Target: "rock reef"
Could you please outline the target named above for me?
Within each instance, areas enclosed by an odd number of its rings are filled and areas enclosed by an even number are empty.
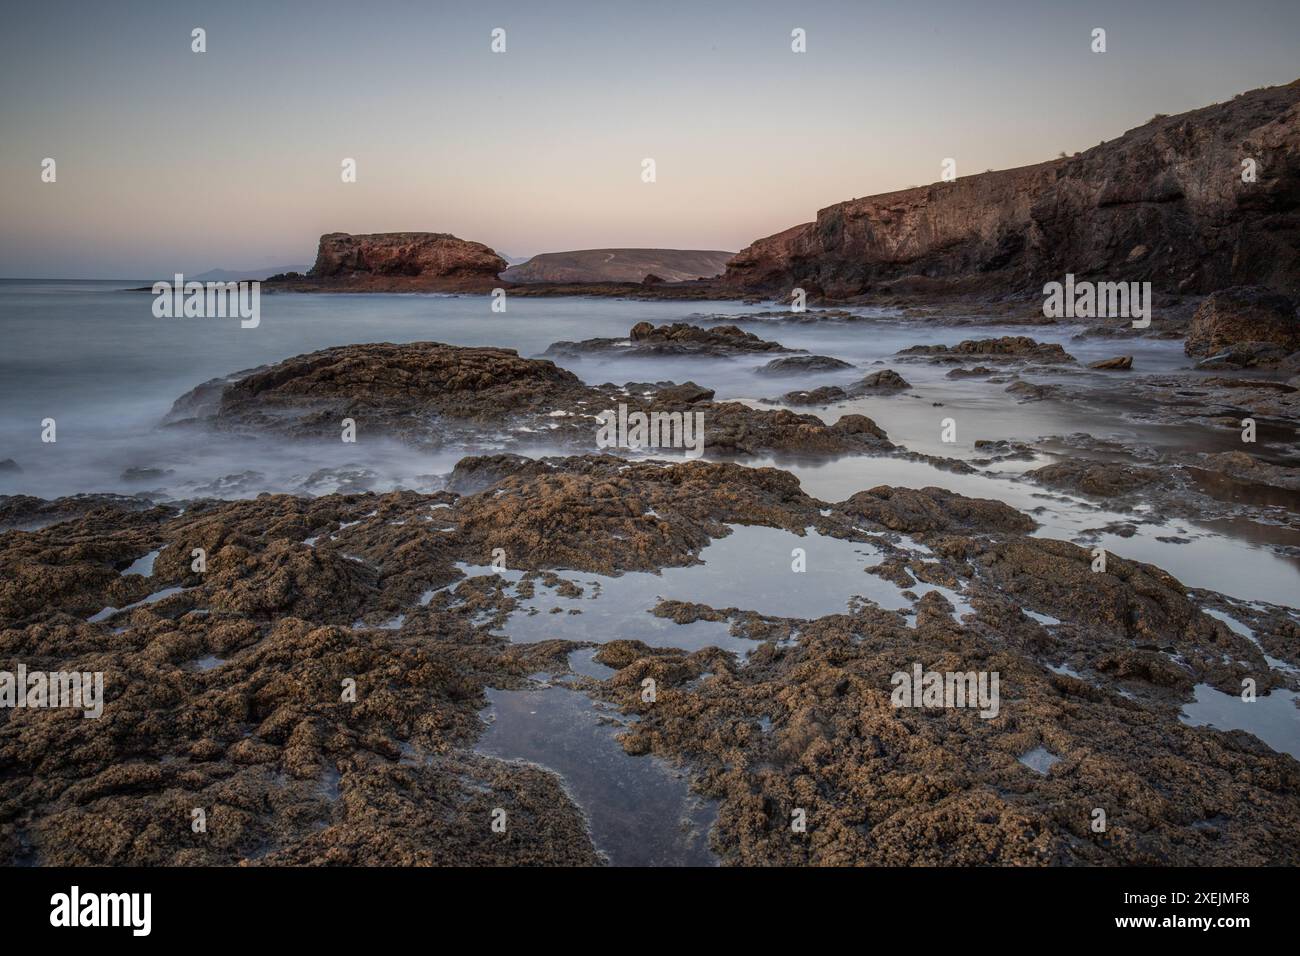
[[[738,402],[714,402],[712,391],[690,383],[633,383],[592,387],[547,360],[522,358],[509,349],[461,347],[425,342],[398,345],[389,343],[343,346],[291,358],[274,365],[211,381],[178,398],[164,422],[171,427],[209,427],[228,432],[338,439],[347,418],[359,432],[387,436],[422,448],[550,445],[595,450],[601,413],[624,406],[630,412],[702,415],[705,447],[719,454],[755,455],[770,453],[833,455],[893,449],[884,432],[866,416],[846,415],[833,424],[785,410],[760,410]]]
[[[695,564],[702,549],[743,523],[858,542],[881,552],[870,573],[916,590],[911,616],[867,601],[813,620],[678,603],[654,609],[671,622],[665,648],[611,638],[597,658],[616,672],[573,685],[632,718],[621,742],[630,759],[653,753],[687,769],[698,792],[718,802],[712,849],[727,864],[1295,864],[1300,861],[1300,764],[1246,735],[1180,723],[1178,708],[1198,682],[1231,691],[1250,675],[1265,695],[1287,684],[1255,643],[1203,612],[1181,583],[1153,566],[1114,557],[1104,573],[1093,572],[1088,549],[1031,535],[1036,521],[1006,505],[937,489],[870,488],[836,504],[809,497],[785,471],[713,462],[632,462],[608,455],[536,459],[499,455],[462,460],[445,491],[199,502],[137,510],[106,501],[89,511],[31,500],[12,510],[68,514],[55,525],[0,535],[0,662],[105,673],[103,719],[47,709],[0,712],[0,857],[10,864],[598,864],[581,812],[552,773],[476,753],[488,688],[526,688],[537,671],[564,672],[576,641],[512,644],[504,634],[525,593],[558,586],[557,568],[604,575]],[[890,705],[890,676],[917,661],[936,669],[1001,673],[1001,715],[989,721],[965,709],[899,709]],[[673,649],[671,627],[703,619],[728,622],[752,652]],[[1297,625],[1277,616],[1268,651],[1295,665]],[[519,588],[490,573],[465,576],[502,548]],[[1020,760],[1039,746],[1060,759],[1044,776]],[[149,551],[158,552],[150,576],[122,572]],[[497,807],[511,819],[506,836],[489,829]],[[1089,827],[1096,806],[1108,811],[1104,834]],[[788,825],[795,807],[807,812],[806,834]],[[191,829],[193,808],[206,811],[206,833]],[[206,549],[206,570],[192,569],[193,549]],[[641,695],[647,677],[660,688],[653,703]]]

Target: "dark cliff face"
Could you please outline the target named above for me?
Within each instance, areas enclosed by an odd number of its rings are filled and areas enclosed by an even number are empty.
[[[507,262],[486,245],[460,239],[450,234],[410,232],[359,235],[332,233],[321,237],[314,266],[307,276],[293,281],[296,285],[356,291],[484,291],[500,284],[496,276],[507,267]]]
[[[786,291],[796,286],[831,296],[851,296],[898,279],[921,276],[942,286],[968,290],[1028,291],[1068,273],[1103,280],[1151,281],[1158,291],[1202,294],[1231,285],[1258,284],[1291,293],[1300,292],[1300,80],[1285,86],[1255,90],[1225,103],[1154,121],[1073,157],[845,202],[820,210],[816,220],[755,242],[732,258],[723,281],[737,290]],[[1245,159],[1255,160],[1255,183],[1241,180]]]

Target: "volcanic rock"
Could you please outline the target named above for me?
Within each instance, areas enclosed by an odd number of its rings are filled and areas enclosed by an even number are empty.
[[[1185,352],[1191,356],[1213,356],[1222,358],[1237,366],[1260,364],[1252,353],[1257,351],[1272,352],[1275,360],[1300,349],[1300,317],[1293,299],[1260,288],[1240,287],[1217,292],[1206,298],[1194,315],[1184,345]]]
[[[1161,116],[1112,140],[1073,156],[1016,169],[989,172],[836,204],[818,211],[816,220],[756,241],[731,259],[722,283],[736,290],[788,293],[795,287],[837,298],[854,296],[912,276],[943,289],[1040,292],[1043,283],[1071,274],[1106,281],[1151,281],[1156,291],[1206,293],[1235,284],[1258,284],[1294,295],[1300,292],[1300,216],[1294,198],[1300,185],[1300,79],[1287,85],[1249,91],[1227,102],[1174,116]],[[1242,182],[1241,157],[1255,159],[1256,182]]]
[[[1111,497],[1124,495],[1165,482],[1164,475],[1157,469],[1077,458],[1071,458],[1029,471],[1025,476],[1047,486],[1098,497]]]
[[[315,263],[310,273],[300,280],[286,276],[271,284],[301,291],[417,292],[436,291],[485,292],[501,284],[497,277],[509,264],[486,245],[442,233],[407,232],[357,235],[336,232],[321,236]]]
[[[576,356],[589,353],[616,353],[623,356],[687,356],[724,357],[738,354],[794,352],[775,342],[764,340],[733,325],[728,325],[707,329],[685,323],[676,323],[656,327],[648,322],[640,322],[632,328],[627,339],[611,338],[596,338],[576,342],[562,341],[550,345],[544,354],[548,356]]]
[[[702,414],[706,447],[725,453],[760,454],[776,451],[829,455],[893,449],[883,432],[864,416],[847,416],[830,425],[815,416],[795,414],[787,410],[758,410],[739,402],[713,403],[712,392],[692,383],[590,387],[548,360],[522,358],[508,349],[455,347],[437,343],[377,344],[340,346],[295,357],[216,387],[205,382],[201,402],[191,393],[180,397],[165,422],[190,426],[205,425],[227,431],[338,439],[345,420],[352,421],[359,441],[366,435],[387,435],[420,447],[475,447],[508,439],[520,446],[544,438],[548,443],[571,445],[584,450],[595,447],[598,413],[626,406],[628,412]]]
[[[758,368],[757,373],[768,375],[785,375],[826,372],[852,368],[852,364],[829,356],[813,355],[800,355],[786,358],[775,359]]]
[[[954,346],[940,345],[919,345],[900,350],[899,356],[923,356],[936,363],[951,363],[960,362],[971,356],[977,356],[985,360],[1004,362],[1035,362],[1045,364],[1068,364],[1077,361],[1057,343],[1040,343],[1028,336],[1003,336],[998,338],[971,340],[965,340]]]

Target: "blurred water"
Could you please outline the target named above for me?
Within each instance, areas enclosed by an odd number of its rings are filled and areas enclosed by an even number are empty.
[[[512,348],[527,356],[540,355],[553,341],[625,336],[634,323],[688,321],[705,314],[751,315],[769,310],[771,305],[569,298],[512,298],[505,313],[491,313],[488,296],[304,294],[263,294],[260,327],[244,330],[236,319],[159,319],[152,316],[150,293],[123,291],[146,282],[0,280],[0,327],[6,347],[0,355],[0,460],[14,458],[22,472],[0,472],[0,493],[26,493],[49,497],[80,492],[164,491],[179,497],[201,494],[238,498],[272,490],[316,495],[348,487],[333,476],[311,477],[322,469],[357,469],[357,487],[426,489],[460,457],[454,450],[437,457],[383,442],[298,444],[157,430],[155,426],[178,396],[210,379],[318,349],[351,343],[427,341]],[[779,379],[754,374],[770,355],[731,359],[591,357],[558,360],[589,383],[691,379],[716,390],[719,398],[760,400],[797,388],[852,382],[882,363],[898,368],[917,388],[898,396],[857,400],[829,411],[829,419],[850,411],[873,416],[897,442],[922,450],[969,456],[974,439],[1064,433],[1094,425],[1086,411],[1055,403],[1017,406],[995,384],[944,379],[947,368],[897,363],[893,353],[914,344],[955,343],[965,338],[1024,333],[1026,329],[955,327],[898,319],[863,309],[877,318],[869,324],[751,322],[746,328],[788,346],[853,362],[854,370]],[[1173,368],[1184,362],[1177,343],[1143,341],[1127,345],[1144,369]],[[1068,343],[1073,327],[1029,330],[1039,340],[1062,342],[1085,359],[1114,352],[1111,343]],[[952,413],[960,422],[958,446],[939,444],[939,422]],[[56,419],[58,442],[41,443],[41,420]],[[128,468],[161,470],[130,481],[122,477]]]
[[[157,319],[152,314],[152,295],[125,290],[146,282],[0,280],[0,461],[12,457],[22,471],[0,470],[0,491],[49,497],[84,492],[153,492],[174,496],[249,497],[268,490],[313,495],[342,491],[435,490],[463,452],[453,447],[433,454],[375,438],[353,444],[223,436],[155,427],[177,396],[212,378],[326,347],[352,343],[427,341],[512,348],[527,356],[540,355],[553,341],[624,336],[636,322],[705,321],[705,316],[734,316],[765,339],[852,362],[854,369],[778,380],[754,373],[771,356],[631,358],[607,355],[557,360],[589,383],[691,379],[716,390],[720,399],[742,399],[756,405],[787,390],[853,382],[871,369],[894,367],[915,387],[896,395],[857,399],[816,412],[831,422],[846,412],[868,414],[896,441],[913,450],[956,458],[977,458],[976,439],[1025,439],[1081,431],[1126,442],[1204,446],[1214,440],[1209,432],[1135,423],[1118,411],[1062,402],[1016,403],[998,383],[945,377],[950,366],[900,362],[894,353],[909,346],[1018,333],[1061,344],[1082,363],[1121,352],[1134,355],[1138,371],[1167,371],[1187,366],[1179,341],[1072,339],[1078,327],[944,326],[863,308],[867,323],[784,323],[761,318],[772,305],[570,298],[512,298],[505,313],[492,313],[487,295],[268,294],[261,297],[261,326],[244,330],[237,319]],[[1068,537],[1128,517],[1012,479],[1014,473],[1037,463],[999,463],[1000,475],[956,475],[914,462],[873,457],[814,462],[776,457],[755,462],[793,469],[809,493],[834,501],[879,484],[942,487],[1036,511],[1045,535]],[[1133,538],[1103,537],[1101,544],[1116,553],[1158,563],[1186,582],[1246,598],[1293,604],[1300,582],[1298,563],[1260,545],[1250,527],[1174,525],[1144,525]],[[1124,375],[1073,368],[1030,372],[1033,381],[1095,380],[1098,401],[1124,398]],[[942,419],[957,421],[957,443],[940,442]],[[58,442],[39,440],[44,418],[57,420]],[[1172,528],[1191,544],[1159,542]],[[126,469],[150,469],[129,480]]]

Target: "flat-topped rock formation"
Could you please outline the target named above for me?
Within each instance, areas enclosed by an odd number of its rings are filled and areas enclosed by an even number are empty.
[[[321,236],[314,266],[307,275],[285,274],[271,277],[267,282],[303,291],[422,292],[434,291],[469,292],[489,291],[500,283],[496,276],[509,264],[493,250],[481,243],[464,240],[448,233],[402,232],[355,235],[344,233],[332,233]]]

